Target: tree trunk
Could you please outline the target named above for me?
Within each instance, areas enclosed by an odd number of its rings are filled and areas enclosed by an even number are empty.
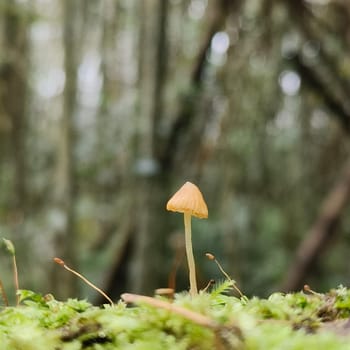
[[[295,258],[290,268],[282,285],[282,290],[289,291],[300,289],[305,282],[305,279],[311,271],[312,268],[321,254],[327,247],[329,242],[336,234],[336,229],[340,219],[343,210],[349,200],[350,192],[350,165],[348,165],[342,177],[328,195],[324,202],[319,215],[315,223],[307,234],[305,238],[300,244],[297,250]]]
[[[80,1],[64,0],[64,32],[63,43],[65,55],[64,65],[66,76],[65,86],[63,96],[63,112],[61,123],[60,137],[57,157],[56,184],[54,195],[57,208],[60,214],[64,218],[62,228],[56,233],[55,246],[57,255],[67,261],[67,265],[76,266],[77,261],[76,257],[75,216],[76,182],[74,154],[75,140],[76,136],[75,133],[74,116],[76,104],[77,89],[77,70],[78,62],[77,57],[79,38],[79,31],[77,17],[79,15]],[[60,297],[66,297],[76,294],[77,281],[76,277],[56,267],[53,276],[54,288]]]
[[[140,106],[140,112],[139,116],[141,124],[139,131],[136,153],[136,167],[134,194],[137,217],[135,224],[135,235],[133,239],[133,249],[131,258],[130,271],[127,287],[134,292],[151,293],[155,287],[160,285],[162,278],[157,270],[164,252],[163,245],[165,241],[165,233],[163,229],[164,215],[162,215],[164,198],[167,192],[161,179],[157,155],[160,146],[157,142],[159,138],[158,133],[159,123],[162,117],[163,103],[162,91],[164,90],[166,63],[167,58],[165,49],[166,37],[166,22],[168,7],[168,0],[155,0],[142,3],[140,9],[143,13],[140,36],[140,49],[142,53],[139,64]],[[160,214],[157,218],[156,213]]]
[[[11,121],[11,148],[13,153],[14,169],[14,186],[13,207],[19,215],[24,211],[25,207],[27,194],[26,183],[26,174],[27,170],[25,148],[26,134],[26,122],[25,117],[27,97],[28,54],[28,18],[24,14],[28,9],[23,5],[18,5],[11,0],[7,0],[3,6],[6,10],[4,20],[4,29],[3,52],[6,52],[6,61],[1,65],[0,78],[2,81],[1,98],[1,102],[5,116]]]

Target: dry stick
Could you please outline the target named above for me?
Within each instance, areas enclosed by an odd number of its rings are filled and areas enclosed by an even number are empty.
[[[161,308],[177,314],[199,325],[212,329],[216,330],[221,326],[214,321],[208,317],[174,304],[157,299],[151,297],[135,294],[125,293],[120,296],[127,303],[144,303],[152,306],[157,308]]]
[[[114,304],[110,297],[103,291],[92,283],[79,273],[67,266],[63,260],[59,258],[55,257],[53,260],[58,264],[65,268],[67,270],[75,275],[81,279],[87,284],[98,292],[106,298],[113,307],[114,305]]]
[[[0,289],[1,295],[5,305],[8,306],[9,306],[9,304],[8,299],[2,282],[0,279]]]
[[[216,349],[225,349],[229,348],[225,345],[226,341],[226,332],[221,332],[224,331],[233,332],[240,340],[242,337],[241,330],[237,326],[233,325],[228,326],[222,326],[215,321],[208,317],[193,311],[174,304],[150,297],[136,294],[125,293],[120,296],[127,303],[144,303],[157,308],[160,308],[179,315],[199,325],[210,329],[214,332],[217,343]]]

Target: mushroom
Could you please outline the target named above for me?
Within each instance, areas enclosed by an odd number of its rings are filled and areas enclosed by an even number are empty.
[[[190,292],[191,296],[198,294],[195,269],[195,263],[193,253],[191,235],[191,215],[200,218],[208,218],[208,211],[207,206],[203,198],[202,194],[197,186],[190,182],[186,182],[170,199],[165,208],[170,211],[180,212],[184,214],[185,238],[186,252],[189,270]]]

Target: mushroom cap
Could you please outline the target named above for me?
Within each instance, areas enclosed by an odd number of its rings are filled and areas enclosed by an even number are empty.
[[[167,210],[172,211],[184,213],[189,213],[193,216],[200,218],[208,218],[208,209],[201,192],[197,186],[190,182],[186,182],[170,199],[167,203],[166,208]]]

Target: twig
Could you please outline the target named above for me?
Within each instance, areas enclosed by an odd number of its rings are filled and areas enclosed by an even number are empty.
[[[154,307],[163,309],[179,315],[193,322],[198,325],[205,327],[213,331],[215,336],[216,342],[215,348],[221,350],[232,349],[231,341],[233,340],[231,333],[235,338],[235,343],[241,343],[242,338],[242,334],[241,330],[237,326],[232,324],[223,326],[219,324],[214,320],[208,317],[191,310],[182,307],[174,304],[150,297],[136,294],[125,293],[120,296],[127,303],[144,303]]]
[[[216,330],[220,327],[216,322],[208,317],[174,304],[167,302],[151,297],[129,293],[125,293],[120,296],[127,303],[144,303],[154,307],[164,309],[177,314],[199,325],[212,329]]]

